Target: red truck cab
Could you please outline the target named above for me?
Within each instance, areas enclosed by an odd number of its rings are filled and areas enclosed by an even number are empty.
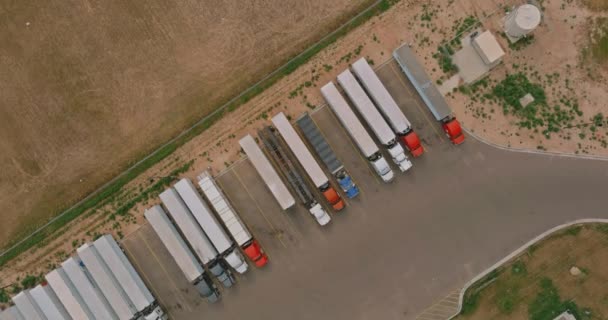
[[[465,138],[460,125],[456,118],[452,118],[445,121],[442,124],[442,126],[444,131],[453,144],[458,145],[462,143],[463,143]]]
[[[413,131],[410,131],[404,135],[401,136],[401,140],[404,145],[414,157],[418,157],[422,155],[424,153],[424,149],[421,143],[418,135]]]
[[[326,199],[332,206],[335,211],[339,211],[343,209],[345,206],[344,202],[341,198],[340,196],[333,187],[329,186],[328,188],[322,191],[323,194]]]
[[[262,267],[267,264],[268,260],[268,256],[264,252],[258,242],[254,238],[249,245],[243,247],[243,251],[252,262],[258,267]]]

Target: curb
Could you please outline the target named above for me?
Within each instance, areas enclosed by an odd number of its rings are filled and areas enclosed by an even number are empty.
[[[485,139],[474,133],[468,128],[462,127],[462,128],[467,134],[481,142],[488,145],[502,150],[516,152],[532,154],[539,155],[552,156],[568,158],[581,159],[593,160],[608,161],[608,156],[604,156],[588,155],[578,154],[563,152],[539,151],[530,149],[522,148],[506,147],[495,143]]]
[[[580,219],[556,226],[542,233],[508,255],[500,260],[490,267],[483,271],[465,284],[461,290],[458,305],[458,312],[446,319],[449,320],[453,319],[461,314],[464,299],[464,295],[469,288],[478,281],[480,280],[496,269],[522,253],[534,244],[546,238],[556,232],[575,225],[594,223],[604,223],[608,224],[608,219],[593,219]],[[607,158],[602,160],[608,160]]]

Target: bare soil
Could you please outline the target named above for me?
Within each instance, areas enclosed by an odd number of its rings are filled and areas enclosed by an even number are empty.
[[[592,224],[563,231],[531,247],[526,253],[501,267],[501,273],[495,280],[480,291],[478,306],[473,313],[455,318],[459,320],[513,319],[529,319],[528,312],[529,304],[536,299],[541,290],[539,283],[544,277],[552,280],[562,301],[570,300],[575,302],[581,312],[589,311],[591,316],[587,317],[583,314],[583,319],[606,319],[608,315],[608,295],[605,287],[608,271],[603,267],[608,261],[608,250],[605,249],[608,244],[608,233],[605,225]],[[570,273],[571,267],[576,267],[582,271],[580,275],[575,276]]]
[[[45,1],[32,5],[26,2],[5,0],[0,3],[0,147],[0,248],[16,236],[29,232],[115,175],[132,163],[268,73],[370,4],[372,0],[204,1],[109,1]]]

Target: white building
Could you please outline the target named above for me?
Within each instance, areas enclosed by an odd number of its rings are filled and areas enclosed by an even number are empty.
[[[495,37],[488,29],[472,38],[472,45],[475,50],[479,55],[485,64],[492,68],[500,63],[505,53]]]

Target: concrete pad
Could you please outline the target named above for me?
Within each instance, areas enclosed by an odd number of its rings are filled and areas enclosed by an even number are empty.
[[[452,60],[459,70],[458,72],[460,76],[467,85],[480,79],[489,72],[490,68],[485,63],[473,47],[471,43],[471,39],[469,37],[465,37],[462,41],[462,49],[458,51],[453,55]]]

